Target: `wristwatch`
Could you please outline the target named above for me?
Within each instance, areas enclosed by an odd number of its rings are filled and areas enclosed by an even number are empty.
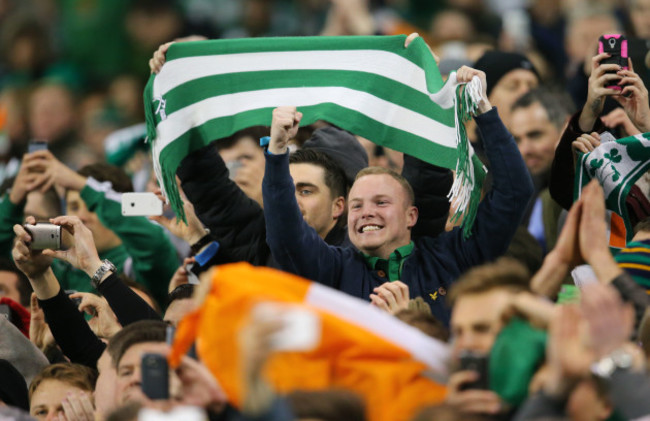
[[[209,244],[212,240],[209,229],[205,228],[205,235],[195,243],[190,246],[191,250],[194,255],[199,253],[199,252],[205,245]]]
[[[619,348],[591,365],[591,372],[598,377],[604,379],[610,379],[615,370],[620,369],[627,370],[633,365],[633,356],[629,353]]]
[[[100,282],[105,274],[109,271],[116,273],[117,269],[113,263],[106,259],[105,259],[92,277],[91,280],[91,284],[93,288],[98,289]]]

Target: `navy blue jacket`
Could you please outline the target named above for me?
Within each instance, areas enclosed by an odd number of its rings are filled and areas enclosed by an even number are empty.
[[[449,309],[445,303],[445,295],[452,283],[469,268],[496,259],[505,252],[518,226],[533,192],[532,181],[513,138],[501,121],[495,108],[488,112],[475,118],[484,143],[488,158],[492,164],[493,188],[479,206],[472,237],[464,241],[462,231],[458,228],[435,237],[422,237],[416,240],[414,249],[403,265],[401,280],[409,286],[411,298],[421,296],[431,305],[434,316],[449,325]],[[273,257],[282,269],[366,300],[374,288],[388,281],[366,265],[364,257],[355,249],[330,246],[320,239],[315,231],[304,222],[295,198],[294,185],[290,176],[288,154],[281,155],[267,155],[265,176],[263,184],[267,239]]]

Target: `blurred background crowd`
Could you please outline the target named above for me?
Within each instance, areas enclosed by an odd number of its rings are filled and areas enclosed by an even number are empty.
[[[544,82],[565,88],[579,109],[585,100],[587,72],[599,34],[625,32],[630,39],[630,53],[635,63],[644,67],[648,44],[641,40],[650,38],[650,0],[458,0],[436,1],[413,0],[90,0],[1,0],[0,8],[0,180],[14,174],[29,139],[46,140],[54,154],[75,169],[105,157],[106,137],[113,131],[143,122],[142,91],[149,75],[148,60],[159,45],[183,36],[200,35],[213,39],[222,38],[273,36],[402,34],[419,32],[442,60],[440,67],[443,73],[474,62],[488,49],[523,52],[534,64]],[[647,71],[636,68],[643,80],[647,80]],[[512,85],[513,90],[526,88]]]

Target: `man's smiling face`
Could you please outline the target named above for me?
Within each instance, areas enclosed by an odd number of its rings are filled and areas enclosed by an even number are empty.
[[[417,221],[417,209],[411,205],[408,195],[403,186],[394,178],[388,174],[367,174],[356,180],[350,191],[349,198],[348,229],[351,242],[361,251],[369,255],[384,258],[388,258],[395,249],[408,244],[411,240],[411,229]]]

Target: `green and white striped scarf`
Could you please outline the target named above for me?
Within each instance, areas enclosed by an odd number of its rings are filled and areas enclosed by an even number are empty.
[[[279,106],[296,106],[303,114],[301,124],[307,125],[319,120],[324,120],[381,145],[412,155],[430,163],[456,171],[456,179],[449,197],[458,199],[457,217],[464,213],[464,234],[469,235],[477,209],[486,169],[475,156],[466,136],[464,125],[481,97],[480,81],[476,78],[462,91],[456,82],[455,73],[444,83],[429,49],[421,38],[417,38],[408,48],[404,47],[405,36],[323,37],[265,38],[205,41],[172,44],[167,53],[165,64],[158,75],[152,75],[145,89],[144,96],[148,138],[151,142],[155,168],[162,189],[177,214],[184,217],[175,179],[176,170],[183,157],[215,140],[229,136],[237,131],[256,125],[270,125],[273,109]]]
[[[595,177],[603,187],[607,209],[616,213],[623,218],[627,234],[627,242],[634,236],[626,204],[626,200],[631,188],[650,168],[650,132],[615,140],[605,141],[592,151],[585,154],[580,154],[578,158],[574,186],[574,197],[579,198],[582,189]]]

